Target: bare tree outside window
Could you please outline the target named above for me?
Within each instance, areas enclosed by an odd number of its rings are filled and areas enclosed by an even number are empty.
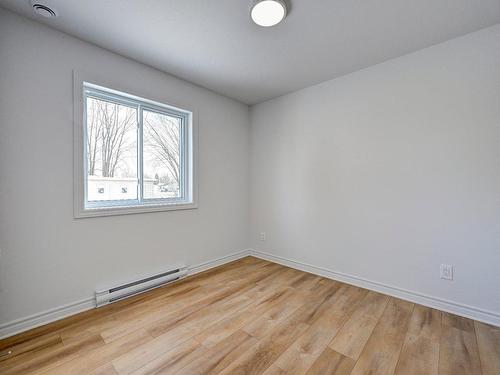
[[[151,198],[179,196],[181,184],[180,154],[181,146],[181,121],[176,117],[150,111],[144,110],[143,114],[144,124],[144,178],[160,179],[158,189],[153,189],[150,191],[145,191],[145,197]]]
[[[95,98],[87,97],[87,164],[89,180],[88,194],[90,200],[137,199],[137,158],[136,154],[137,144],[137,110],[127,106]],[[120,190],[111,188],[113,179],[116,184],[126,184],[128,194],[124,194]],[[109,187],[104,190],[105,194],[97,192],[93,185],[106,183]]]
[[[124,171],[129,169],[127,165],[123,163],[122,156],[129,151],[135,146],[135,140],[128,134],[131,130],[135,130],[136,122],[136,110],[122,105],[92,98],[88,98],[87,111],[88,111],[87,120],[88,175],[97,175],[98,169],[98,164],[100,164],[100,175],[103,177],[114,177],[118,166],[122,166]]]
[[[117,166],[121,159],[122,154],[130,149],[132,142],[126,136],[128,132],[136,127],[136,113],[134,109],[122,106],[117,104],[101,101],[97,104],[100,108],[100,112],[102,116],[101,150],[102,172],[102,177],[114,177]]]
[[[92,176],[96,174],[96,160],[98,157],[98,153],[100,152],[99,147],[101,137],[102,125],[101,127],[100,112],[96,100],[89,98],[87,100],[87,152],[88,170],[88,174]]]

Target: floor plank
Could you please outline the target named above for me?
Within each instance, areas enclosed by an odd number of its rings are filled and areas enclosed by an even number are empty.
[[[469,331],[469,324],[463,325],[461,321],[459,326],[465,329],[454,328],[456,325],[447,324],[451,321],[444,318],[442,326],[442,335],[440,345],[439,374],[446,375],[469,375],[482,374],[476,338],[474,331]]]
[[[263,371],[262,375],[286,375],[287,373],[286,371],[282,369],[278,366],[274,364],[273,363],[264,373]]]
[[[63,364],[51,369],[47,374],[54,375],[81,374],[87,374],[93,371],[97,371],[100,367],[110,363],[116,358],[135,349],[137,347],[153,339],[147,332],[140,330],[131,334],[121,338],[113,342],[84,353],[80,353],[77,357]]]
[[[48,335],[39,337],[29,341],[23,342],[8,348],[8,351],[10,354],[4,356],[0,356],[0,362],[5,361],[8,359],[11,360],[16,357],[21,356],[24,358],[28,357],[31,354],[50,348],[54,350],[59,347],[63,346],[63,342],[59,334],[48,334]]]
[[[118,375],[118,374],[112,365],[113,364],[108,363],[106,365],[100,366],[94,370],[87,374],[88,375]]]
[[[200,353],[198,357],[189,364],[181,369],[177,374],[217,374],[223,370],[245,352],[252,347],[259,341],[244,331],[240,330],[235,332],[230,336],[224,339],[214,346]]]
[[[396,370],[395,374],[400,375],[417,375],[421,374],[438,375],[439,355],[439,345],[441,334],[441,313],[433,309],[421,306],[415,306],[410,322],[407,335],[403,347]]]
[[[411,303],[391,298],[384,312],[376,326],[357,362],[352,372],[353,375],[364,374],[392,374],[396,366],[400,352],[407,330],[413,306]]]
[[[452,314],[446,312],[442,312],[442,325],[452,327],[463,331],[470,332],[474,332],[474,321],[470,319],[462,317]]]
[[[389,300],[389,297],[375,292],[369,292],[358,308],[356,308],[349,319],[330,344],[330,348],[337,352],[356,360],[357,360],[384,310]]]
[[[328,302],[338,291],[340,286],[335,283],[323,285],[320,291],[318,288],[318,298],[309,298],[305,304],[282,322],[276,322],[274,326],[263,336],[259,342],[224,370],[221,374],[259,374],[263,372],[273,365],[277,358],[301,336],[323,313],[327,309],[332,306]]]
[[[265,336],[280,322],[287,318],[292,314],[300,307],[306,304],[307,300],[303,295],[292,291],[282,298],[275,300],[270,308],[266,311],[259,314],[252,314],[252,319],[247,321],[244,325],[244,330],[255,337],[261,338]]]
[[[485,323],[475,322],[475,326],[482,369],[484,375],[489,375],[500,374],[500,327],[494,327]]]
[[[288,348],[277,360],[275,364],[289,374],[305,374],[315,361],[321,354],[332,339],[338,332],[351,313],[356,307],[357,303],[366,295],[366,291],[352,286],[345,285],[334,294],[325,304],[328,308],[324,309],[321,316],[307,329],[305,333]]]
[[[355,364],[355,360],[352,359],[336,352],[327,346],[319,357],[314,363],[307,373],[307,375],[346,375],[350,374]]]
[[[28,356],[21,356],[0,363],[0,373],[4,375],[13,374],[23,374],[21,373],[32,374],[39,373],[50,370],[74,359],[78,357],[80,353],[84,353],[93,349],[102,347],[106,344],[99,335],[91,335],[78,340],[74,340],[70,345],[59,346],[55,349],[50,347],[33,353]]]
[[[189,338],[193,333],[183,327],[179,327],[176,329],[172,330],[167,334],[159,336],[140,345],[135,346],[134,348],[118,357],[112,361],[113,365],[119,374],[129,374],[146,365],[150,362],[180,346],[185,343],[190,349],[200,344]]]
[[[222,340],[245,326],[250,327],[253,322],[264,317],[269,321],[278,321],[284,319],[299,307],[305,303],[304,296],[299,292],[287,289],[282,290],[278,289],[278,291],[269,292],[258,299],[238,313],[230,315],[195,336],[195,340],[207,347],[212,347]],[[253,332],[254,337],[258,335],[248,327],[247,332]]]
[[[143,375],[148,374],[172,374],[176,372],[187,365],[196,358],[198,357],[202,350],[201,345],[194,340],[189,340],[173,347],[175,348],[149,361],[143,366],[133,371],[131,367],[126,367],[121,370],[116,365],[114,361],[114,365],[120,375],[125,374]]]
[[[303,323],[296,324],[293,320],[277,326],[275,331],[268,337],[259,342],[244,353],[232,363],[224,370],[219,374],[259,374],[263,372],[274,363],[277,358],[309,327]]]

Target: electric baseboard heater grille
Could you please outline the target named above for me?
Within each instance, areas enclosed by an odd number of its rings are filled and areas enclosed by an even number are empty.
[[[97,291],[95,292],[96,306],[98,307],[141,293],[180,279],[186,276],[188,272],[186,266],[182,266],[162,273],[136,280],[120,285],[115,286],[108,289]]]

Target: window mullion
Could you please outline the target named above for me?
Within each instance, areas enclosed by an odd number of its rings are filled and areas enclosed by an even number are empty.
[[[186,171],[186,165],[187,157],[186,153],[188,149],[186,143],[187,139],[186,134],[186,119],[184,116],[181,121],[180,134],[181,141],[180,143],[181,147],[180,154],[180,165],[181,173],[182,195],[182,199],[186,199],[187,197]]]
[[[137,154],[138,172],[138,186],[139,194],[138,192],[139,203],[143,203],[144,199],[144,173],[143,169],[144,165],[143,160],[143,110],[141,105],[139,103],[137,111],[137,129],[138,135],[137,150],[138,156]]]

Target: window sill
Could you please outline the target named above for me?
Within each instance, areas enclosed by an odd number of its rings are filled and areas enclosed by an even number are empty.
[[[197,209],[197,203],[172,203],[168,204],[162,203],[164,204],[155,204],[131,206],[123,206],[99,208],[87,208],[75,213],[74,218],[80,218],[99,217],[108,216],[125,215],[132,214],[170,211]]]

